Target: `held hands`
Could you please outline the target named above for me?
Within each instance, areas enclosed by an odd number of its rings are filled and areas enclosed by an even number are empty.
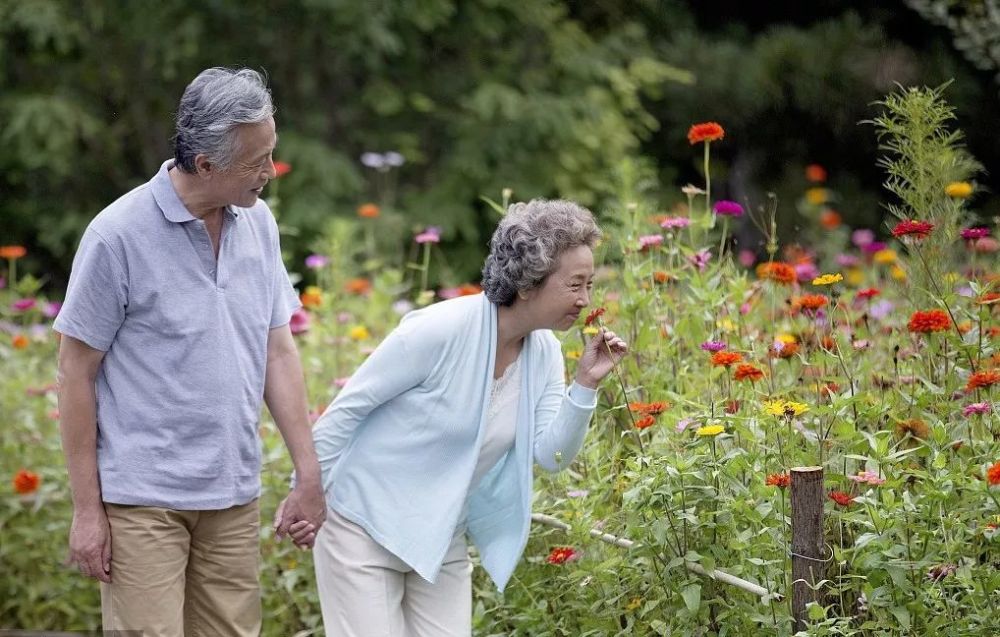
[[[301,549],[311,549],[314,545],[317,534],[326,517],[326,505],[322,489],[318,483],[313,485],[300,482],[284,500],[279,505],[276,511],[273,527],[276,538],[281,539],[287,535],[291,538],[295,546]]]
[[[576,383],[588,388],[595,389],[601,381],[623,357],[628,351],[628,345],[613,332],[601,326],[598,333],[593,336],[586,345],[577,365]]]

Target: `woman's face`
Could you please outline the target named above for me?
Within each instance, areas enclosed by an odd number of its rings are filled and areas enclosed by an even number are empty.
[[[594,271],[593,251],[587,246],[578,246],[564,251],[559,259],[556,269],[548,275],[541,285],[526,293],[527,300],[541,328],[557,330],[565,330],[570,328],[578,318],[582,310],[589,305]]]

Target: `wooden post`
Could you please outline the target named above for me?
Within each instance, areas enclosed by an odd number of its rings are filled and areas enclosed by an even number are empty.
[[[798,631],[806,628],[807,602],[821,602],[821,592],[811,589],[825,577],[826,566],[823,560],[823,527],[824,493],[823,468],[818,466],[791,468],[792,564],[792,610],[794,621],[794,629]]]

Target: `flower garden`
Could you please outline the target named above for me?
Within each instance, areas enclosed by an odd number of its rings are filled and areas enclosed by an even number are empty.
[[[965,151],[940,90],[902,89],[886,98],[870,127],[882,146],[887,222],[876,228],[847,228],[840,221],[826,167],[807,166],[808,188],[796,202],[723,200],[712,191],[712,150],[720,144],[739,144],[716,122],[694,124],[687,139],[702,165],[703,182],[683,187],[679,205],[665,212],[655,204],[641,170],[623,166],[616,202],[596,211],[606,235],[596,252],[599,269],[591,315],[562,336],[569,374],[587,333],[605,324],[628,339],[632,351],[604,384],[584,450],[562,473],[536,475],[536,525],[513,581],[501,595],[480,571],[474,576],[474,635],[794,635],[1000,635],[1000,276],[996,225],[976,220],[976,176],[982,168]],[[45,289],[43,273],[18,270],[23,248],[0,247],[3,262],[0,408],[4,421],[0,499],[0,627],[95,629],[99,624],[98,586],[62,565],[71,512],[60,447],[55,386],[56,335],[50,330],[60,292]],[[407,310],[436,300],[479,291],[471,282],[432,290],[433,271],[447,256],[434,227],[413,235],[407,264],[377,250],[384,214],[375,203],[361,203],[356,219],[338,222],[314,242],[315,255],[288,269],[299,272],[303,306],[293,320],[316,418],[354,369]],[[310,554],[276,542],[264,523],[261,541],[266,635],[322,634]],[[814,558],[810,597],[799,626],[793,619],[792,489],[800,466],[822,469],[822,552]],[[263,520],[268,521],[286,488],[291,461],[265,412],[260,430],[265,450]],[[780,244],[775,212],[778,205],[797,208],[803,230],[795,243]],[[760,243],[739,245],[736,229],[752,229]],[[517,193],[504,192],[498,211]]]

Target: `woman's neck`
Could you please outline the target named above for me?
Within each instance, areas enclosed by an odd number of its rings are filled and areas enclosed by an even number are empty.
[[[502,350],[509,348],[518,348],[526,335],[535,329],[524,304],[516,300],[512,306],[498,306],[498,347]]]

